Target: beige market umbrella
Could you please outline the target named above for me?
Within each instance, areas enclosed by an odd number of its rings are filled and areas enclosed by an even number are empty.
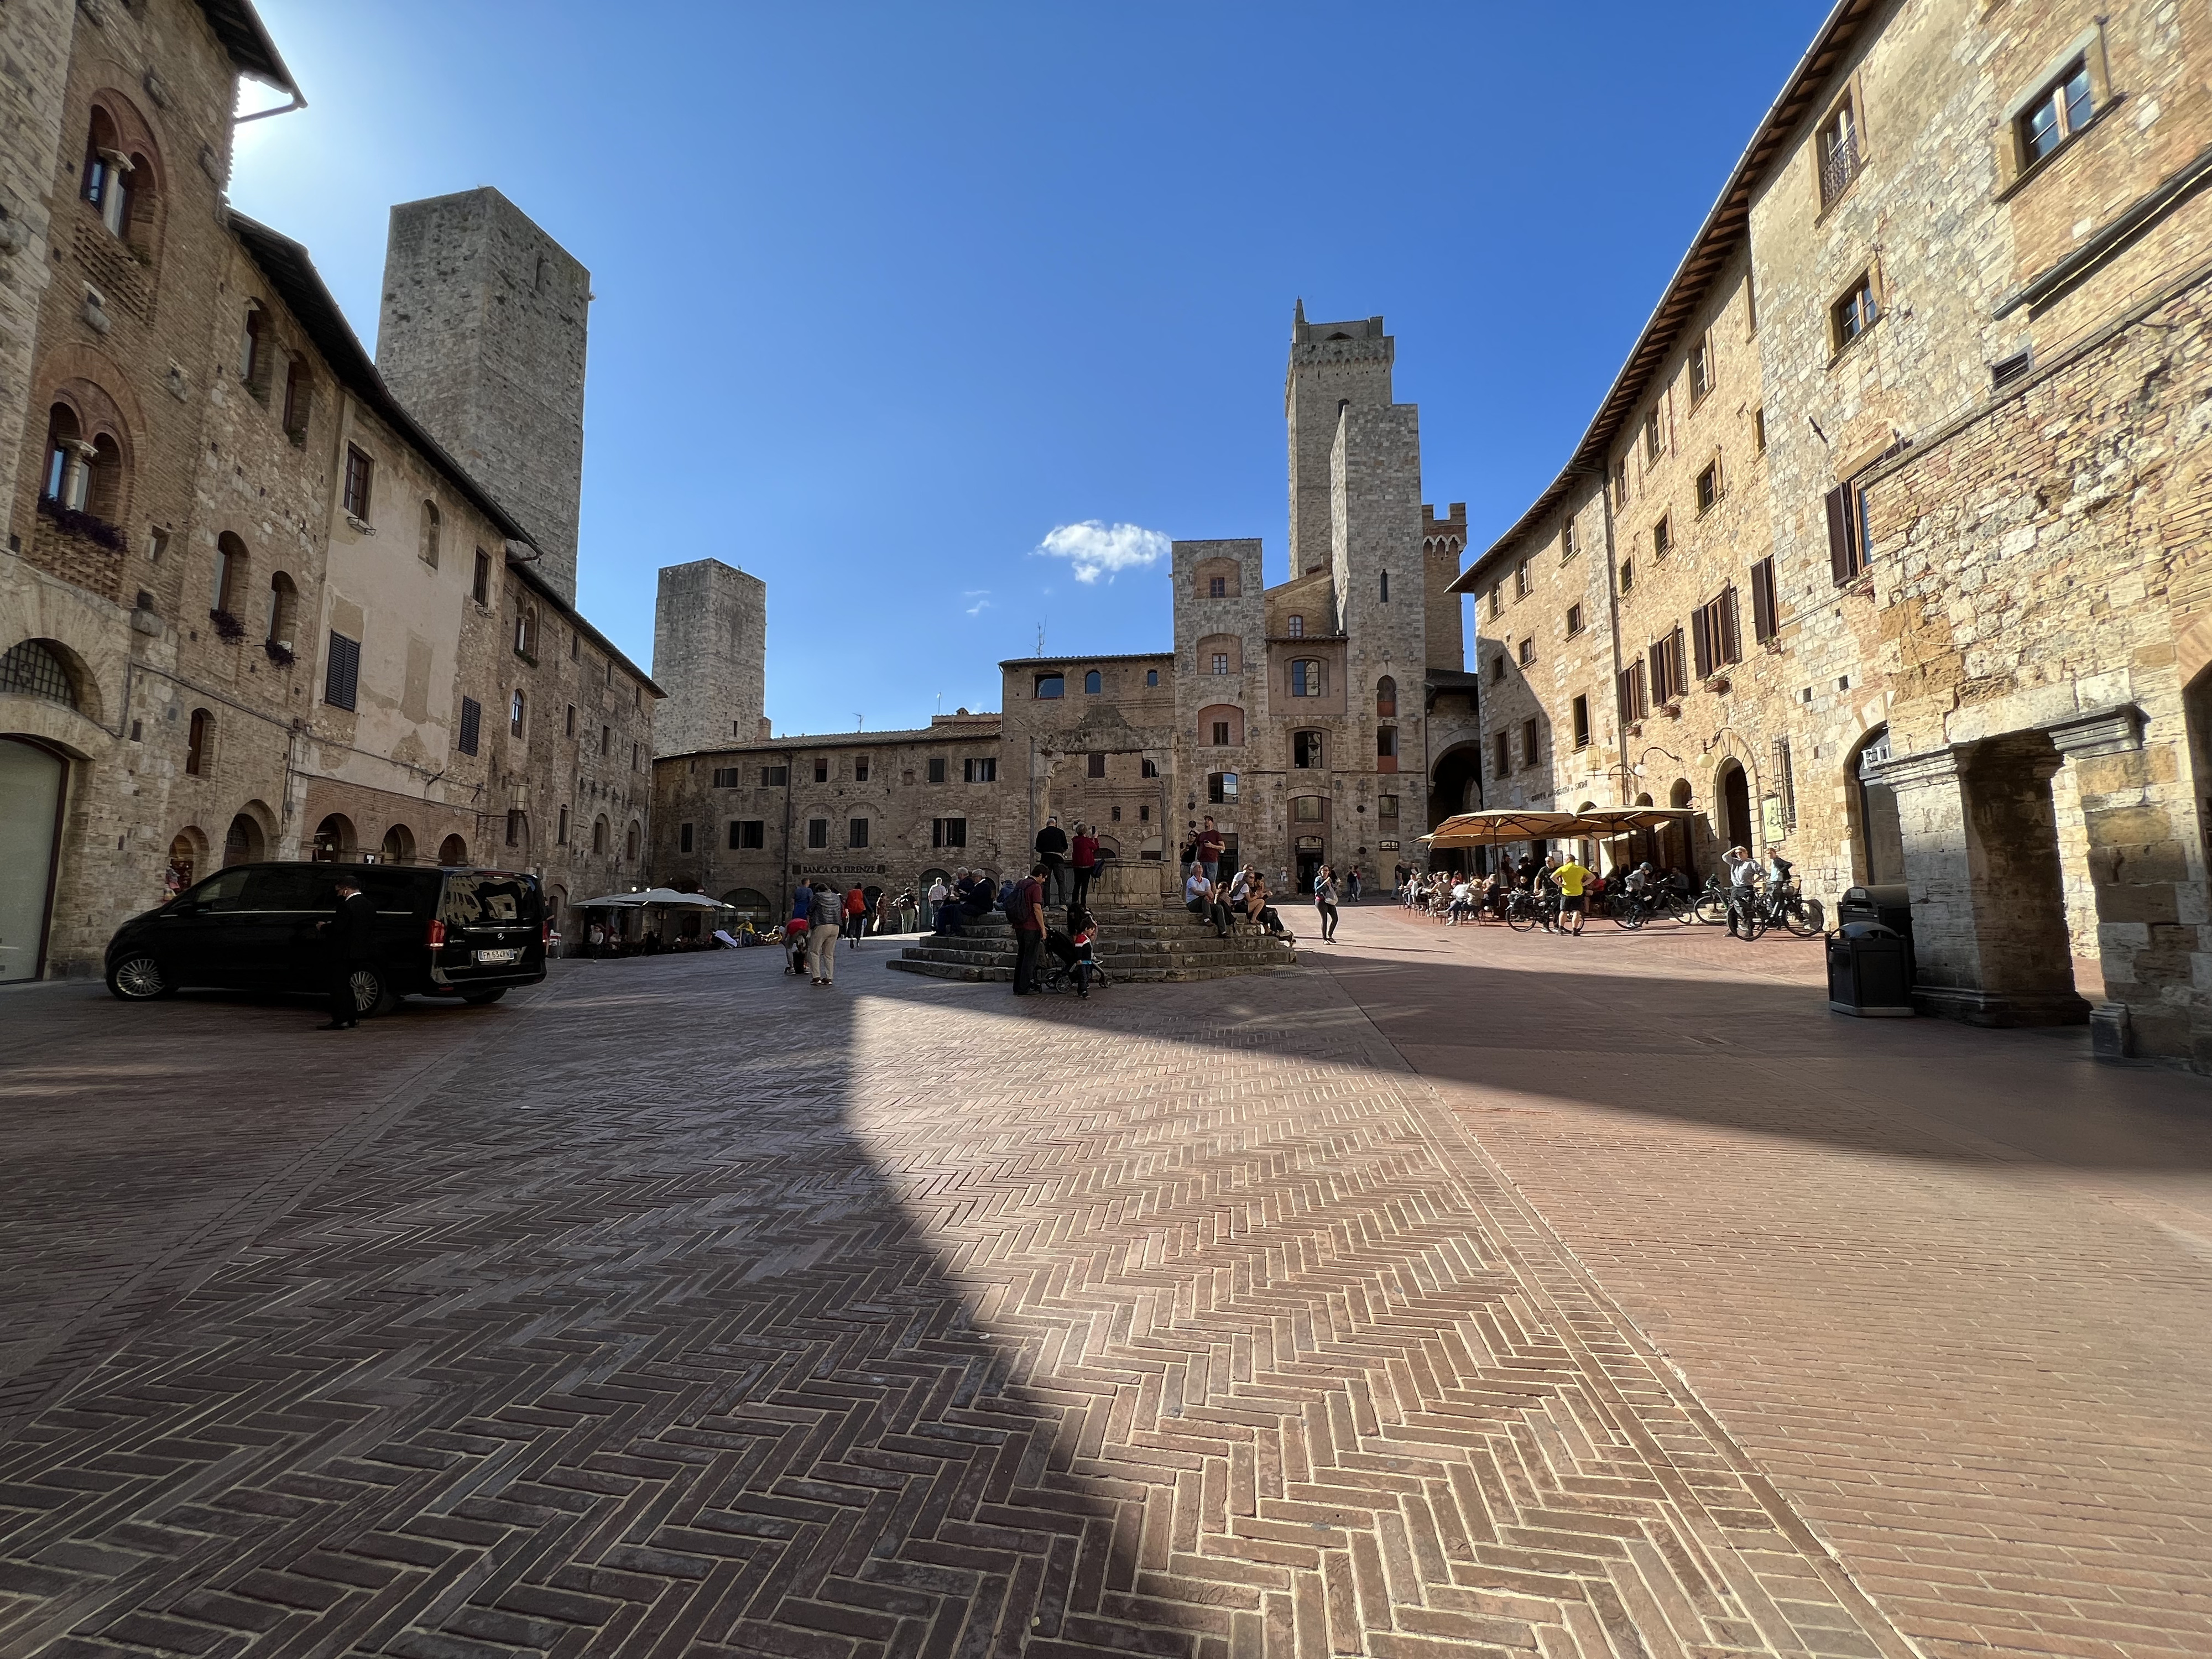
[[[1428,836],[1419,838],[1436,848],[1488,846],[1543,839],[1547,840],[1585,833],[1577,815],[1567,811],[1500,809],[1454,815]]]

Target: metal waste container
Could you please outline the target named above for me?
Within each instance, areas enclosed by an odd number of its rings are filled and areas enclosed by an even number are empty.
[[[1893,929],[1875,921],[1856,921],[1844,923],[1826,938],[1830,1010],[1860,1017],[1911,1017],[1915,1012],[1911,1001],[1911,976],[1907,940]]]
[[[1836,908],[1838,926],[1853,922],[1876,922],[1899,933],[1904,938],[1909,983],[1917,977],[1909,890],[1905,883],[1854,886],[1846,890]]]

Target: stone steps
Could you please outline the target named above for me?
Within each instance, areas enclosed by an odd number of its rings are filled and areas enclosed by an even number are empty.
[[[1115,907],[1092,912],[1102,928],[1095,957],[1113,980],[1124,982],[1174,982],[1264,972],[1297,963],[1294,947],[1246,926],[1220,938],[1207,923],[1182,909]],[[974,981],[1011,981],[1017,954],[1012,931],[1002,915],[994,913],[969,924],[960,935],[922,935],[885,964],[891,969],[933,977]]]

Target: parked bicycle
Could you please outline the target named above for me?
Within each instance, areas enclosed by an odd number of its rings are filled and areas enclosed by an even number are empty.
[[[1559,912],[1559,900],[1556,890],[1533,891],[1527,889],[1515,889],[1508,900],[1504,917],[1508,926],[1516,931],[1527,931],[1540,926],[1548,928],[1555,927]]]

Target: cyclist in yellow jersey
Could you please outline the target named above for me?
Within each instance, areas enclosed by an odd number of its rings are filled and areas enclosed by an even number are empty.
[[[1592,873],[1571,855],[1552,872],[1561,893],[1561,930],[1567,933],[1566,922],[1571,915],[1573,921],[1570,936],[1580,937],[1583,927],[1585,911],[1584,889]]]

